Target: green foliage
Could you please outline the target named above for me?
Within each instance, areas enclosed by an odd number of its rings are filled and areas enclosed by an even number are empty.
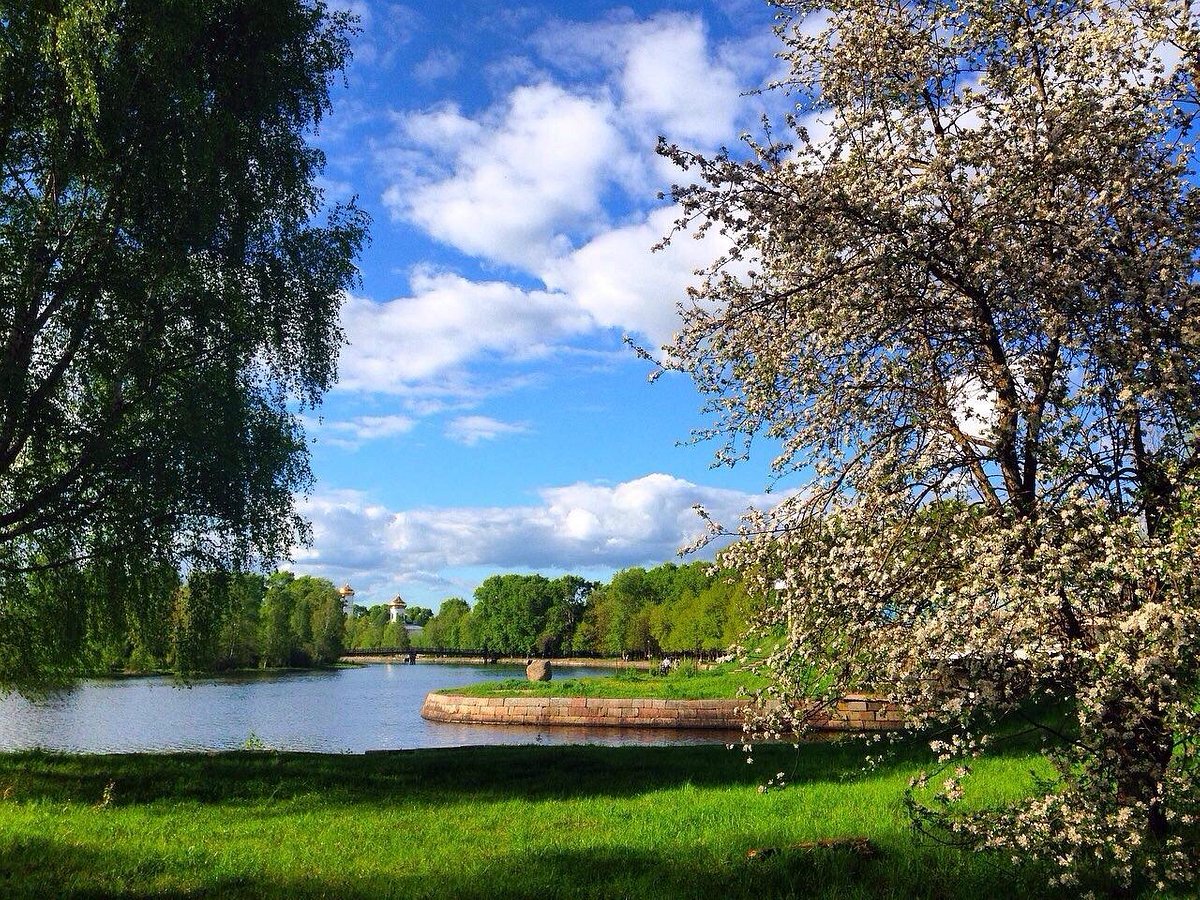
[[[216,670],[252,667],[258,664],[259,658],[258,635],[260,610],[265,597],[267,580],[264,576],[256,574],[244,574],[234,577],[231,587],[231,602],[220,630],[217,647],[217,654],[212,667]]]
[[[476,636],[471,609],[464,599],[458,598],[450,598],[442,602],[436,615],[428,621],[414,642],[418,647],[433,647],[478,649],[480,645]]]
[[[616,573],[609,584],[599,587],[591,596],[575,641],[575,649],[614,654],[645,654],[714,651],[723,650],[737,643],[748,621],[750,610],[749,598],[741,584],[722,568],[714,572],[712,563],[697,562],[682,566],[667,563],[650,570],[632,568]]]
[[[255,732],[251,731],[243,742],[240,749],[249,752],[269,752],[271,749]]]
[[[458,649],[483,649],[506,655],[567,656],[571,653],[646,656],[662,653],[721,652],[737,643],[755,609],[748,591],[726,570],[701,561],[681,566],[669,562],[649,570],[639,567],[618,571],[608,584],[596,584],[571,574],[552,580],[540,575],[495,575],[484,581],[476,592],[474,608],[458,597],[446,601],[414,639],[416,646]],[[363,638],[362,647],[382,646]]]
[[[578,576],[569,575],[553,580],[537,575],[510,575],[493,576],[485,580],[475,592],[476,604],[472,612],[473,626],[482,648],[505,654],[531,654],[556,655],[570,643],[570,638],[593,585]]]
[[[357,649],[398,648],[408,648],[412,643],[404,622],[391,622],[391,607],[385,603],[368,608],[356,607],[346,625],[346,645]]]
[[[90,668],[103,671],[152,671],[170,669],[187,674],[259,667],[297,667],[332,664],[345,652],[345,621],[341,598],[331,581],[305,576],[297,577],[289,572],[277,572],[269,576],[215,572],[193,572],[183,586],[173,579],[162,580],[171,589],[166,611],[171,625],[170,640],[157,644],[132,631],[128,637],[100,642],[92,647]]]
[[[428,608],[417,606],[410,606],[405,610],[404,615],[405,623],[423,627],[434,615],[433,611]]]
[[[382,646],[391,647],[408,648],[411,643],[407,630],[402,622],[390,622],[383,628],[382,639]]]
[[[316,404],[334,379],[340,298],[356,277],[353,260],[365,237],[365,216],[353,206],[335,206],[317,223],[324,205],[318,182],[324,159],[305,139],[328,108],[328,84],[348,59],[349,18],[301,0],[59,0],[49,3],[0,3],[0,341],[0,609],[0,683],[28,683],[86,662],[98,646],[130,642],[157,656],[174,634],[173,656],[184,666],[214,654],[220,641],[207,632],[226,619],[217,601],[237,602],[233,593],[194,584],[182,596],[169,583],[177,571],[247,571],[276,561],[305,534],[292,500],[311,480],[298,408]],[[327,652],[332,633],[312,639]]]
[[[387,605],[378,605],[368,608],[356,605],[352,610],[346,624],[346,645],[354,649],[374,649],[385,646],[383,635],[389,619],[389,613]]]
[[[260,615],[259,643],[262,664],[269,667],[323,665],[334,663],[344,650],[345,622],[341,598],[332,582],[309,576],[296,577],[289,572],[278,572],[269,577]]]

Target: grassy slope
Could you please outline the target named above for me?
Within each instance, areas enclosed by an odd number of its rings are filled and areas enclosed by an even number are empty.
[[[674,672],[666,677],[647,672],[623,671],[612,676],[560,679],[543,682],[531,682],[523,678],[486,682],[439,691],[443,693],[482,697],[497,696],[578,696],[602,698],[723,699],[736,697],[740,688],[751,690],[765,685],[767,680],[727,665],[711,670]]]
[[[759,747],[753,767],[722,746],[661,748],[501,747],[420,751],[366,756],[241,753],[210,755],[81,757],[32,754],[0,756],[0,897],[121,895],[396,897],[958,897],[1029,896],[1035,881],[918,840],[908,829],[901,803],[902,789],[924,755],[914,748],[870,775],[858,774],[862,746],[819,745]],[[762,860],[747,860],[746,850],[847,834],[870,836],[884,851],[879,859],[865,860],[837,850],[786,851]],[[978,767],[992,797],[1013,796],[1026,788],[1033,758],[1023,749]],[[790,788],[762,795],[755,787],[781,769],[789,774]]]

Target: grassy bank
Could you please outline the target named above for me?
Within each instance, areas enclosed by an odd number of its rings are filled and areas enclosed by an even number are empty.
[[[737,668],[733,663],[707,670],[685,667],[664,676],[649,672],[625,671],[607,677],[555,678],[548,682],[531,682],[524,678],[518,678],[479,683],[456,688],[444,689],[441,693],[481,697],[508,696],[563,697],[678,699],[727,699],[737,697],[741,689],[751,691],[766,684],[766,680]]]
[[[4,897],[88,896],[339,897],[895,897],[962,898],[1034,894],[1038,880],[924,842],[909,832],[901,802],[902,789],[925,755],[916,747],[868,775],[859,772],[862,745],[819,744],[760,748],[753,765],[723,746],[658,748],[494,747],[357,756],[250,753],[156,756],[66,756],[34,754],[0,756],[0,893]],[[979,781],[993,800],[1026,791],[1035,759],[1025,748],[979,765]],[[797,842],[861,834],[877,844],[882,853],[871,860],[840,849],[788,850]],[[756,786],[779,771],[787,772],[789,788],[760,795]],[[747,859],[748,849],[782,848],[765,859]]]

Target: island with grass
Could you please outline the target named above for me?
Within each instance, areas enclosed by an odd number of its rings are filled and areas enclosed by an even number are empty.
[[[644,671],[621,671],[609,676],[570,678],[559,681],[533,681],[515,678],[435,691],[427,695],[421,710],[422,716],[432,721],[462,724],[655,728],[741,730],[752,695],[767,684],[766,679],[731,662],[705,669],[687,660],[664,676]],[[816,723],[818,731],[887,731],[902,727],[902,717],[892,704],[874,694],[847,695],[827,710]]]

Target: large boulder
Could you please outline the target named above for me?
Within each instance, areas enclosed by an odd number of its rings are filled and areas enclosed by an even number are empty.
[[[535,660],[530,662],[526,669],[526,675],[528,680],[537,682],[542,681],[550,681],[552,677],[552,668],[550,662],[546,660]]]

